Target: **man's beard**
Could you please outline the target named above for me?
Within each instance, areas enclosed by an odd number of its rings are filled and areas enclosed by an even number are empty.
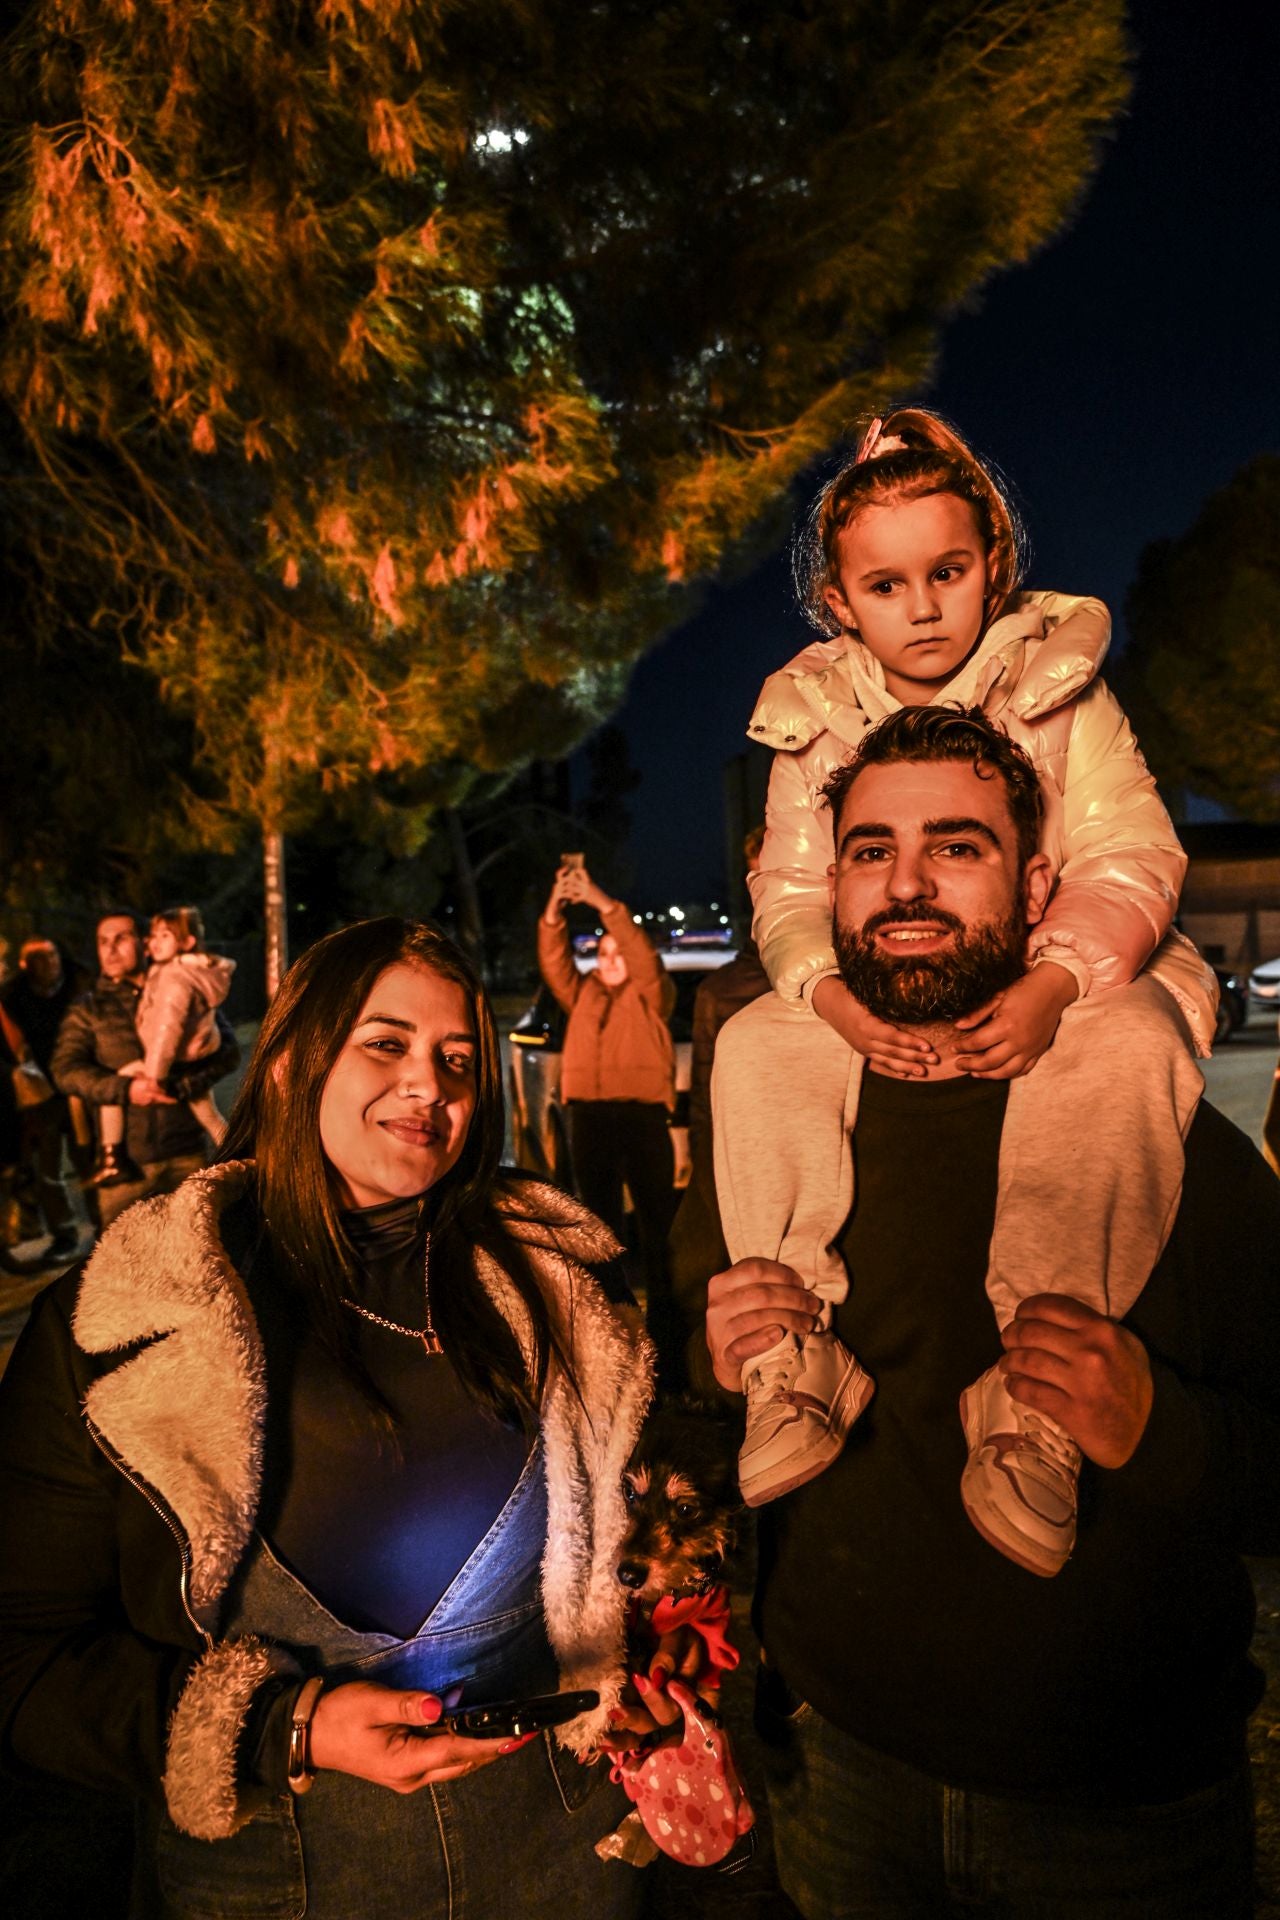
[[[853,995],[873,1015],[896,1024],[950,1023],[976,1011],[1025,972],[1026,921],[1023,903],[1019,899],[1007,919],[970,928],[953,915],[917,902],[874,914],[859,928],[843,928],[833,923],[833,939],[840,976]],[[906,952],[899,958],[888,954],[874,936],[879,928],[913,923],[932,923],[952,931],[956,937],[946,951],[922,956]]]

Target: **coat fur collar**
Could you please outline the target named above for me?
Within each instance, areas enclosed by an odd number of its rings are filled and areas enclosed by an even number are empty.
[[[86,1413],[123,1468],[162,1498],[191,1545],[188,1601],[199,1620],[212,1626],[222,1596],[252,1534],[261,1482],[266,1383],[261,1341],[246,1290],[221,1241],[220,1216],[246,1190],[248,1166],[232,1163],[192,1176],[176,1192],[137,1203],[103,1236],[83,1275],[73,1320],[73,1336],[88,1354],[128,1356],[94,1382],[86,1396]],[[583,1208],[552,1187],[523,1181],[503,1196],[513,1235],[530,1247],[558,1334],[575,1358],[583,1399],[592,1412],[619,1409],[624,1417],[601,1424],[633,1431],[618,1466],[618,1481],[650,1392],[647,1352],[637,1361],[637,1337],[594,1286],[584,1286],[586,1265],[610,1259],[620,1250],[610,1231]],[[564,1380],[552,1378],[545,1411],[565,1442],[575,1435],[566,1463],[575,1484],[592,1463],[590,1431],[576,1439],[582,1415]],[[528,1352],[528,1330],[517,1295],[496,1263],[480,1261],[480,1276]],[[554,1533],[557,1488],[551,1484]]]
[[[173,1193],[141,1202],[127,1210],[101,1240],[84,1272],[72,1324],[74,1338],[85,1351],[98,1356],[139,1349],[94,1382],[86,1396],[85,1411],[124,1469],[161,1497],[186,1535],[191,1551],[188,1600],[198,1619],[207,1624],[250,1538],[261,1479],[265,1400],[265,1369],[260,1337],[243,1283],[223,1248],[219,1230],[220,1214],[247,1186],[247,1169],[233,1164],[194,1175]]]
[[[295,1672],[290,1648],[269,1646],[250,1634],[231,1642],[216,1639],[222,1596],[251,1539],[259,1501],[266,1408],[265,1367],[259,1332],[244,1286],[223,1245],[220,1216],[248,1185],[249,1168],[233,1163],[192,1176],[175,1193],[135,1204],[104,1237],[81,1278],[72,1325],[76,1342],[91,1355],[124,1357],[92,1382],[84,1410],[118,1464],[168,1507],[190,1546],[185,1604],[206,1635],[207,1647],[186,1680],[170,1722],[163,1785],[170,1816],[181,1830],[212,1841],[236,1832],[253,1810],[241,1797],[235,1754],[256,1691],[271,1672]],[[498,1199],[513,1234],[528,1247],[557,1335],[573,1359],[579,1392],[553,1365],[541,1413],[549,1518],[541,1581],[547,1632],[566,1686],[596,1688],[600,1706],[557,1731],[563,1742],[583,1754],[598,1744],[625,1677],[623,1592],[614,1571],[626,1522],[620,1483],[652,1392],[652,1352],[634,1314],[611,1307],[586,1269],[620,1251],[603,1224],[553,1187],[514,1181]],[[529,1354],[528,1316],[501,1266],[481,1255],[477,1273]]]

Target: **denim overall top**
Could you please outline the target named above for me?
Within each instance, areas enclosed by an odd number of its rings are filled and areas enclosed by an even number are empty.
[[[303,1798],[285,1793],[232,1838],[212,1844],[191,1839],[164,1822],[156,1840],[156,1866],[167,1920],[408,1920],[564,1920],[565,1913],[590,1912],[604,1920],[634,1912],[633,1874],[607,1869],[591,1849],[618,1816],[601,1767],[584,1768],[543,1739],[465,1777],[403,1796],[345,1774],[322,1772]],[[241,1570],[224,1632],[228,1638],[253,1632],[294,1651],[304,1672],[323,1671],[330,1686],[357,1679],[438,1692],[461,1683],[464,1701],[484,1702],[554,1690],[559,1677],[546,1632],[539,1588],[548,1512],[541,1441],[537,1441],[502,1510],[415,1635],[407,1639],[357,1631],[339,1622],[273,1554],[264,1539],[255,1538]]]
[[[466,1700],[483,1701],[554,1689],[558,1679],[545,1628],[540,1597],[540,1567],[546,1539],[547,1506],[542,1444],[535,1441],[515,1486],[501,1510],[415,1635],[405,1640],[387,1633],[358,1631],[341,1623],[275,1558],[266,1542],[256,1537],[243,1568],[225,1630],[228,1636],[250,1632],[294,1649],[303,1671],[324,1671],[330,1684],[364,1678],[397,1688],[421,1688],[438,1693],[461,1683]]]

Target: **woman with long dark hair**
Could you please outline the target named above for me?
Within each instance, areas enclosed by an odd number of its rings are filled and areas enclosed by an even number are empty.
[[[602,1769],[578,1764],[597,1747],[624,1680],[621,1594],[612,1567],[624,1520],[619,1481],[650,1395],[650,1351],[611,1269],[618,1243],[575,1201],[499,1168],[503,1131],[500,1061],[491,1011],[464,956],[431,927],[385,917],[328,936],[293,967],[265,1019],[217,1166],[122,1216],[90,1260],[40,1297],[0,1390],[0,1720],[4,1748],[25,1772],[136,1797],[145,1811],[134,1910],[182,1917],[230,1912],[346,1919],[632,1913],[637,1877],[592,1852],[620,1810]],[[600,1706],[529,1744],[431,1730],[447,1706],[593,1688]]]

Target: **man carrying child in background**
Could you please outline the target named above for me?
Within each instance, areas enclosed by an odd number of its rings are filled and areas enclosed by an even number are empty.
[[[140,923],[129,909],[113,909],[102,916],[95,931],[100,975],[91,991],[68,1010],[52,1055],[52,1076],[61,1093],[79,1096],[96,1109],[113,1106],[124,1108],[123,1149],[139,1171],[121,1183],[97,1187],[103,1229],[136,1199],[174,1190],[188,1174],[205,1165],[209,1135],[189,1103],[201,1100],[220,1079],[236,1069],[240,1046],[220,1009],[212,1013],[218,1042],[216,1051],[176,1065],[164,1083],[145,1071],[127,1076],[122,1070],[138,1061],[143,1046],[136,1021],[146,979]]]

